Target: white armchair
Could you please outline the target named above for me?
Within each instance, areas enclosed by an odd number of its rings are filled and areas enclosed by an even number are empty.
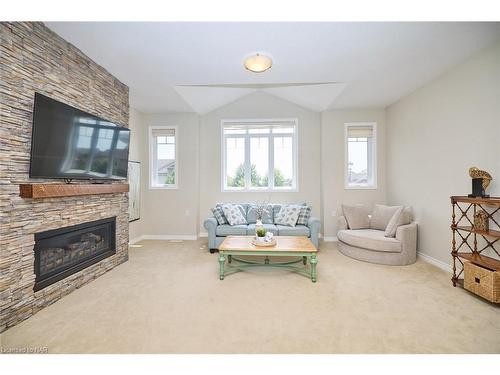
[[[337,233],[339,249],[341,253],[352,258],[372,263],[391,265],[408,265],[416,262],[417,236],[417,223],[413,221],[409,224],[401,225],[397,227],[395,237],[386,237],[384,230],[372,229],[349,229],[345,216],[340,216],[338,224],[338,233]]]

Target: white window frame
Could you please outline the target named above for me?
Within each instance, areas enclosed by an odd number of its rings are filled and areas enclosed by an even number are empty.
[[[377,122],[350,122],[344,124],[344,181],[346,190],[377,190],[377,173],[378,175],[377,166]],[[348,128],[357,126],[362,127],[371,126],[373,130],[372,143],[371,161],[371,165],[373,173],[373,180],[372,184],[362,185],[353,185],[349,184],[348,179],[348,160]],[[368,156],[369,160],[367,161],[370,162],[370,157]]]
[[[270,193],[299,192],[298,154],[299,130],[297,118],[276,118],[274,119],[225,119],[221,120],[221,125],[220,129],[221,135],[221,189],[222,192],[266,192]],[[274,144],[273,140],[274,136],[272,132],[269,136],[269,174],[268,179],[269,183],[269,187],[251,187],[249,179],[250,173],[249,169],[251,167],[247,164],[245,174],[247,177],[244,184],[249,187],[239,188],[227,188],[226,185],[227,178],[226,173],[226,146],[224,128],[231,125],[241,126],[250,125],[260,125],[264,126],[269,125],[286,125],[294,126],[292,155],[293,159],[293,174],[292,187],[273,187],[274,181],[274,168],[274,152],[273,148]],[[250,154],[250,136],[248,135],[241,135],[242,138],[245,138],[245,160],[249,160]],[[235,137],[232,135],[228,135],[229,138]]]
[[[148,130],[148,134],[149,160],[149,190],[174,190],[178,189],[179,183],[179,176],[178,172],[179,168],[179,137],[178,126],[166,126],[151,125]],[[174,130],[175,138],[175,184],[171,185],[153,185],[154,178],[153,175],[155,171],[153,170],[154,160],[155,156],[153,151],[154,147],[153,130]]]

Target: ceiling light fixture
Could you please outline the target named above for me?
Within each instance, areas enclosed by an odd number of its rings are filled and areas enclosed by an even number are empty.
[[[272,59],[268,56],[257,53],[257,54],[249,56],[250,57],[245,58],[244,63],[245,69],[255,73],[261,73],[266,71],[272,67]]]

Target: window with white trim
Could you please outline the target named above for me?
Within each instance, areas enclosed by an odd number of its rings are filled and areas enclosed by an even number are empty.
[[[178,172],[177,157],[177,127],[155,126],[151,126],[149,134],[150,142],[150,188],[159,188],[170,189],[177,187]]]
[[[223,190],[230,191],[295,191],[297,187],[297,120],[230,121],[224,120],[222,124],[222,141],[223,169],[222,174],[223,178],[222,185]]]
[[[346,189],[377,189],[376,153],[376,123],[345,123],[345,185]]]

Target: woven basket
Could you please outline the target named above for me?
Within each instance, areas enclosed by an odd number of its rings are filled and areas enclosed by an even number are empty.
[[[481,267],[470,262],[464,262],[464,288],[494,303],[500,303],[500,272]]]

